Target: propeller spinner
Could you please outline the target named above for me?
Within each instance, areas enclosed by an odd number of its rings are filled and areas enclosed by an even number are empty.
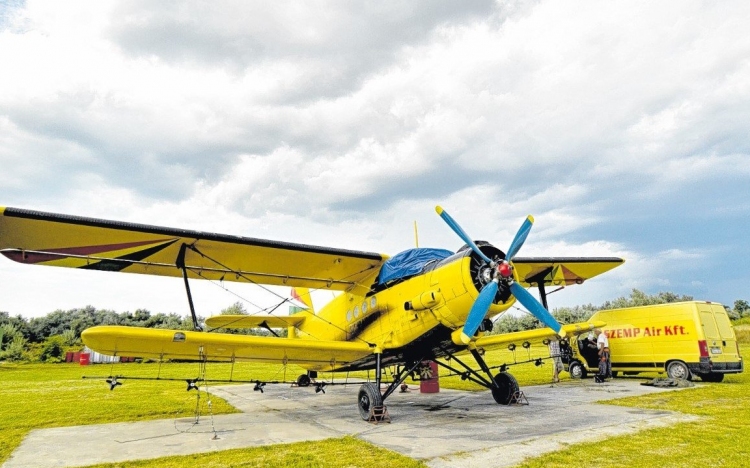
[[[509,287],[511,294],[539,320],[559,335],[564,335],[562,327],[537,299],[532,296],[523,286],[516,282],[514,278],[512,261],[524,243],[530,231],[534,221],[533,217],[529,215],[519,229],[514,238],[507,252],[506,259],[497,261],[491,259],[484,254],[476,244],[451,216],[438,205],[435,210],[454,232],[490,267],[492,278],[481,290],[468,315],[461,332],[461,341],[467,345],[476,332],[490,307],[498,290],[501,281]]]

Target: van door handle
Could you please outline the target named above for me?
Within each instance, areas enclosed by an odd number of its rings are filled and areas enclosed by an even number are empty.
[[[726,347],[726,341],[722,341],[723,346]]]

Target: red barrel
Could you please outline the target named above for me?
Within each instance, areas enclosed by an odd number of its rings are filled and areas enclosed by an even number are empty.
[[[70,363],[74,362],[74,358],[73,360],[74,353],[72,352],[66,352],[65,361],[66,363]]]
[[[424,377],[428,377],[424,374],[421,375],[420,388],[420,393],[439,393],[439,384],[438,365],[433,361],[426,361],[422,364],[428,365],[430,370],[431,377],[426,378]]]
[[[81,353],[80,356],[80,365],[84,366],[85,365],[89,365],[90,361],[90,353]]]

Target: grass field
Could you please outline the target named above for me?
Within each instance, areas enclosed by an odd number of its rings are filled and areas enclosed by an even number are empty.
[[[109,392],[103,380],[80,379],[82,375],[107,376],[110,372],[132,376],[171,378],[197,377],[196,364],[173,364],[161,366],[154,364],[131,364],[82,366],[61,364],[57,365],[0,365],[0,432],[0,462],[5,461],[29,431],[38,428],[190,416],[195,411],[196,399],[194,392],[187,393],[183,382],[127,381],[113,392]],[[704,416],[703,420],[611,439],[598,443],[573,445],[566,450],[528,461],[523,467],[576,466],[589,463],[600,466],[742,466],[750,453],[743,443],[750,435],[750,377],[744,374],[726,378],[724,383],[645,397],[616,400],[611,404],[674,410]],[[168,467],[194,465],[213,467],[226,466],[363,467],[387,465],[391,467],[416,467],[424,464],[351,437],[339,439],[226,451],[185,457],[172,457],[110,466]],[[237,365],[233,374],[233,379],[293,380],[302,370],[291,365],[285,371],[270,365]],[[551,366],[546,360],[544,365],[525,364],[509,369],[522,385],[544,384],[551,380]],[[490,366],[543,357],[547,348],[532,348],[529,353],[522,349],[513,354],[505,350],[488,353],[486,357]],[[456,377],[441,376],[441,387],[483,390],[474,384]],[[230,374],[230,365],[208,365],[207,379],[228,379]],[[212,398],[213,414],[229,413],[236,411],[221,399]],[[747,358],[750,346],[743,344],[743,355]]]

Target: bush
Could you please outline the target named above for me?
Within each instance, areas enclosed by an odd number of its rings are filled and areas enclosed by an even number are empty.
[[[29,360],[26,351],[27,340],[22,335],[17,334],[11,342],[7,344],[2,352],[0,352],[0,360],[15,361],[20,361]]]
[[[39,361],[54,363],[61,362],[64,360],[65,352],[65,339],[60,335],[55,335],[48,338],[42,345],[39,357]]]

